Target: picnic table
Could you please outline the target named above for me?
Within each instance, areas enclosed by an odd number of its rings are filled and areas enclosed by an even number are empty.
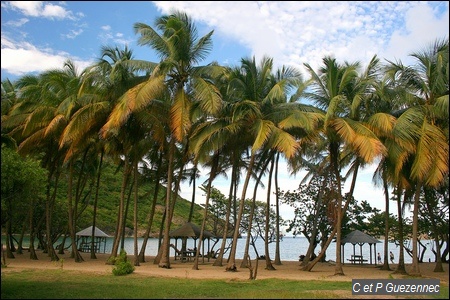
[[[368,261],[367,259],[363,259],[365,258],[361,255],[351,255],[351,258],[346,260],[350,261],[353,264],[359,263],[360,264],[364,263]]]
[[[182,261],[189,261],[195,257],[196,253],[196,251],[188,250],[187,251],[183,251],[182,254]]]

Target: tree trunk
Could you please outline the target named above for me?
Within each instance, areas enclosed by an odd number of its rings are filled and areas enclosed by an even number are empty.
[[[383,248],[384,254],[384,260],[383,265],[380,270],[385,270],[389,271],[391,270],[389,266],[389,258],[388,260],[389,254],[388,246],[389,238],[389,200],[390,202],[389,195],[389,191],[386,179],[385,179],[383,175],[383,182],[385,201],[385,223],[384,244],[384,250]]]
[[[95,252],[94,245],[95,232],[96,222],[97,211],[98,199],[100,184],[101,174],[101,170],[103,162],[104,150],[102,149],[100,157],[100,161],[98,166],[96,184],[96,190],[94,199],[93,212],[93,225],[91,237],[91,253],[90,258],[93,259],[97,259]]]
[[[236,254],[237,242],[239,235],[239,230],[240,224],[242,217],[243,212],[246,193],[251,176],[252,171],[254,164],[255,159],[255,155],[252,150],[251,158],[247,169],[247,173],[243,188],[242,195],[240,201],[239,209],[237,217],[235,224],[233,239],[229,257],[226,269],[226,271],[237,271],[236,262],[236,257],[235,259]]]
[[[271,162],[268,179],[267,196],[267,203],[265,221],[265,239],[264,243],[265,249],[265,253],[266,269],[269,270],[276,270],[274,266],[272,265],[270,257],[269,246],[269,237],[270,215],[270,205],[271,187],[271,183],[273,175],[274,165],[275,164],[274,157],[273,155],[269,155],[269,159],[267,160]]]
[[[252,235],[251,233],[254,214],[254,210],[256,203],[257,192],[259,184],[266,168],[270,160],[269,158],[264,164],[258,177],[255,183],[251,206],[248,221],[248,233],[246,238],[246,242],[243,257],[240,268],[248,267],[249,259],[249,253],[250,239]]]
[[[149,237],[150,235],[156,208],[158,196],[159,189],[161,162],[162,164],[162,156],[161,154],[158,161],[158,165],[155,177],[155,185],[153,197],[152,205],[149,217],[148,222],[147,228],[143,238],[143,241],[139,255],[139,261],[141,262],[145,262],[145,251]]]
[[[397,188],[397,209],[398,217],[399,239],[399,261],[396,269],[393,273],[403,274],[407,274],[405,267],[404,258],[404,245],[403,240],[404,242],[403,233],[403,219],[402,215],[401,194],[401,190],[399,185]]]
[[[117,256],[121,237],[123,223],[125,198],[125,194],[129,176],[128,177],[130,167],[128,161],[127,157],[125,157],[125,161],[123,174],[121,190],[121,194],[119,202],[118,214],[117,219],[116,230],[115,234],[112,248],[111,253],[107,261],[107,264],[114,264]]]
[[[421,276],[421,275],[419,267],[418,248],[418,219],[420,200],[421,185],[422,184],[418,183],[417,184],[416,190],[414,198],[413,221],[412,235],[413,245],[413,254],[410,275],[415,276]]]
[[[159,267],[166,268],[170,269],[171,268],[169,256],[170,252],[170,239],[169,235],[170,231],[171,214],[170,210],[171,206],[171,194],[173,177],[175,141],[173,136],[170,141],[169,149],[168,170],[168,176],[166,194],[165,204],[165,208],[166,218],[164,224],[164,234],[161,247],[161,258],[159,262]]]
[[[230,221],[231,211],[231,205],[235,188],[236,176],[236,169],[234,164],[231,172],[232,174],[230,185],[229,195],[227,203],[227,208],[225,220],[224,231],[222,236],[222,240],[221,245],[218,256],[215,261],[214,260],[213,266],[223,266],[223,259],[226,243],[228,236],[228,226]]]
[[[275,255],[275,259],[274,264],[277,265],[282,265],[280,254],[280,241],[281,237],[280,228],[280,222],[279,201],[279,195],[278,174],[279,158],[280,154],[278,152],[276,156],[275,175],[274,177],[275,181],[275,186],[276,194],[275,192],[276,210],[276,238]]]

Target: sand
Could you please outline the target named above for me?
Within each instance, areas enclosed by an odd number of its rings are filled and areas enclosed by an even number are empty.
[[[273,265],[276,270],[265,270],[265,260],[259,260],[256,279],[274,278],[296,280],[311,280],[352,281],[352,279],[378,279],[403,278],[405,276],[393,273],[397,265],[391,265],[391,271],[381,270],[379,266],[371,265],[359,265],[343,264],[344,275],[334,275],[335,267],[333,263],[319,263],[309,272],[301,270],[300,261],[282,261],[282,265]],[[193,269],[194,261],[183,262],[171,259],[171,269],[163,268],[154,263],[154,257],[148,255],[145,262],[136,267],[134,273],[149,276],[159,276],[196,279],[248,280],[250,275],[249,269],[240,267],[241,260],[236,260],[237,272],[226,271],[226,259],[223,266],[213,266],[213,259],[209,261],[200,257],[198,270]],[[39,260],[30,260],[28,251],[21,254],[14,254],[16,258],[6,258],[6,267],[1,267],[1,272],[14,272],[26,269],[59,269],[98,273],[111,274],[113,266],[106,264],[109,254],[97,254],[97,259],[90,259],[90,253],[81,253],[84,262],[75,262],[68,252],[60,256],[61,262],[51,261],[47,254],[37,251]],[[449,278],[448,264],[444,264],[444,272],[433,272],[436,263],[421,263],[419,267],[423,278],[436,278],[447,285]],[[407,273],[412,266],[406,264]],[[133,262],[133,256],[129,255],[128,258]],[[252,260],[253,267],[255,267],[256,260]]]

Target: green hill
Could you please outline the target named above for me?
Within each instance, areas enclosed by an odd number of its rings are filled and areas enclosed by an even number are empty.
[[[98,200],[96,226],[110,235],[115,232],[115,227],[117,223],[117,218],[120,199],[122,179],[122,171],[116,172],[116,167],[111,164],[106,164],[102,170]],[[153,201],[155,184],[140,177],[138,193],[138,236],[142,236],[147,228]],[[94,184],[91,184],[91,191],[88,192],[89,188],[85,188],[84,194],[82,197],[84,205],[79,205],[79,217],[77,221],[77,230],[83,229],[92,225],[93,220],[94,200],[95,191]],[[175,228],[187,222],[191,205],[191,201],[178,197],[174,211],[171,228]],[[165,206],[166,188],[160,185],[152,228],[151,232],[151,236],[158,236],[162,221]],[[130,237],[133,233],[134,195],[134,191],[128,187],[126,198],[127,206],[126,212],[127,216],[126,221],[126,235]],[[62,176],[60,185],[58,192],[57,202],[63,206],[67,206],[67,182],[63,182],[66,176]],[[195,204],[192,223],[201,224],[203,217],[203,209],[199,204]],[[60,213],[64,216],[64,208]]]

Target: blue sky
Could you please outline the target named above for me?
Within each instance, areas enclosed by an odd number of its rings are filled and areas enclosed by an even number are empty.
[[[50,2],[42,1],[1,1],[1,79],[14,80],[25,74],[37,73],[54,68],[61,68],[67,58],[74,60],[80,71],[99,58],[101,46],[105,45],[122,47],[126,45],[133,50],[134,58],[158,61],[151,48],[137,45],[138,36],[133,32],[133,24],[139,22],[153,26],[155,19],[175,8],[185,12],[194,20],[200,37],[213,29],[213,50],[202,64],[206,64],[215,61],[225,65],[238,65],[241,58],[255,56],[258,61],[264,54],[273,58],[276,66],[287,65],[303,69],[303,63],[308,63],[316,70],[325,55],[333,55],[340,61],[359,61],[365,64],[375,55],[392,61],[399,60],[408,65],[413,62],[407,54],[424,49],[437,38],[449,38],[449,1],[360,1],[262,1],[258,2],[242,1],[83,1]],[[372,168],[361,171],[355,196],[357,200],[367,200],[374,206],[383,209],[383,196],[380,190],[373,187],[371,182]],[[292,190],[298,187],[302,174],[292,177],[283,172],[280,182],[280,189]],[[220,178],[213,185],[228,194],[228,183],[224,178]],[[182,190],[182,196],[190,200],[191,187],[185,185]],[[293,217],[289,208],[282,208],[283,215],[287,218]],[[261,190],[260,199],[265,199],[266,190]],[[204,198],[200,191],[197,199]],[[288,170],[285,166],[279,170]],[[252,190],[246,196],[251,197]]]

